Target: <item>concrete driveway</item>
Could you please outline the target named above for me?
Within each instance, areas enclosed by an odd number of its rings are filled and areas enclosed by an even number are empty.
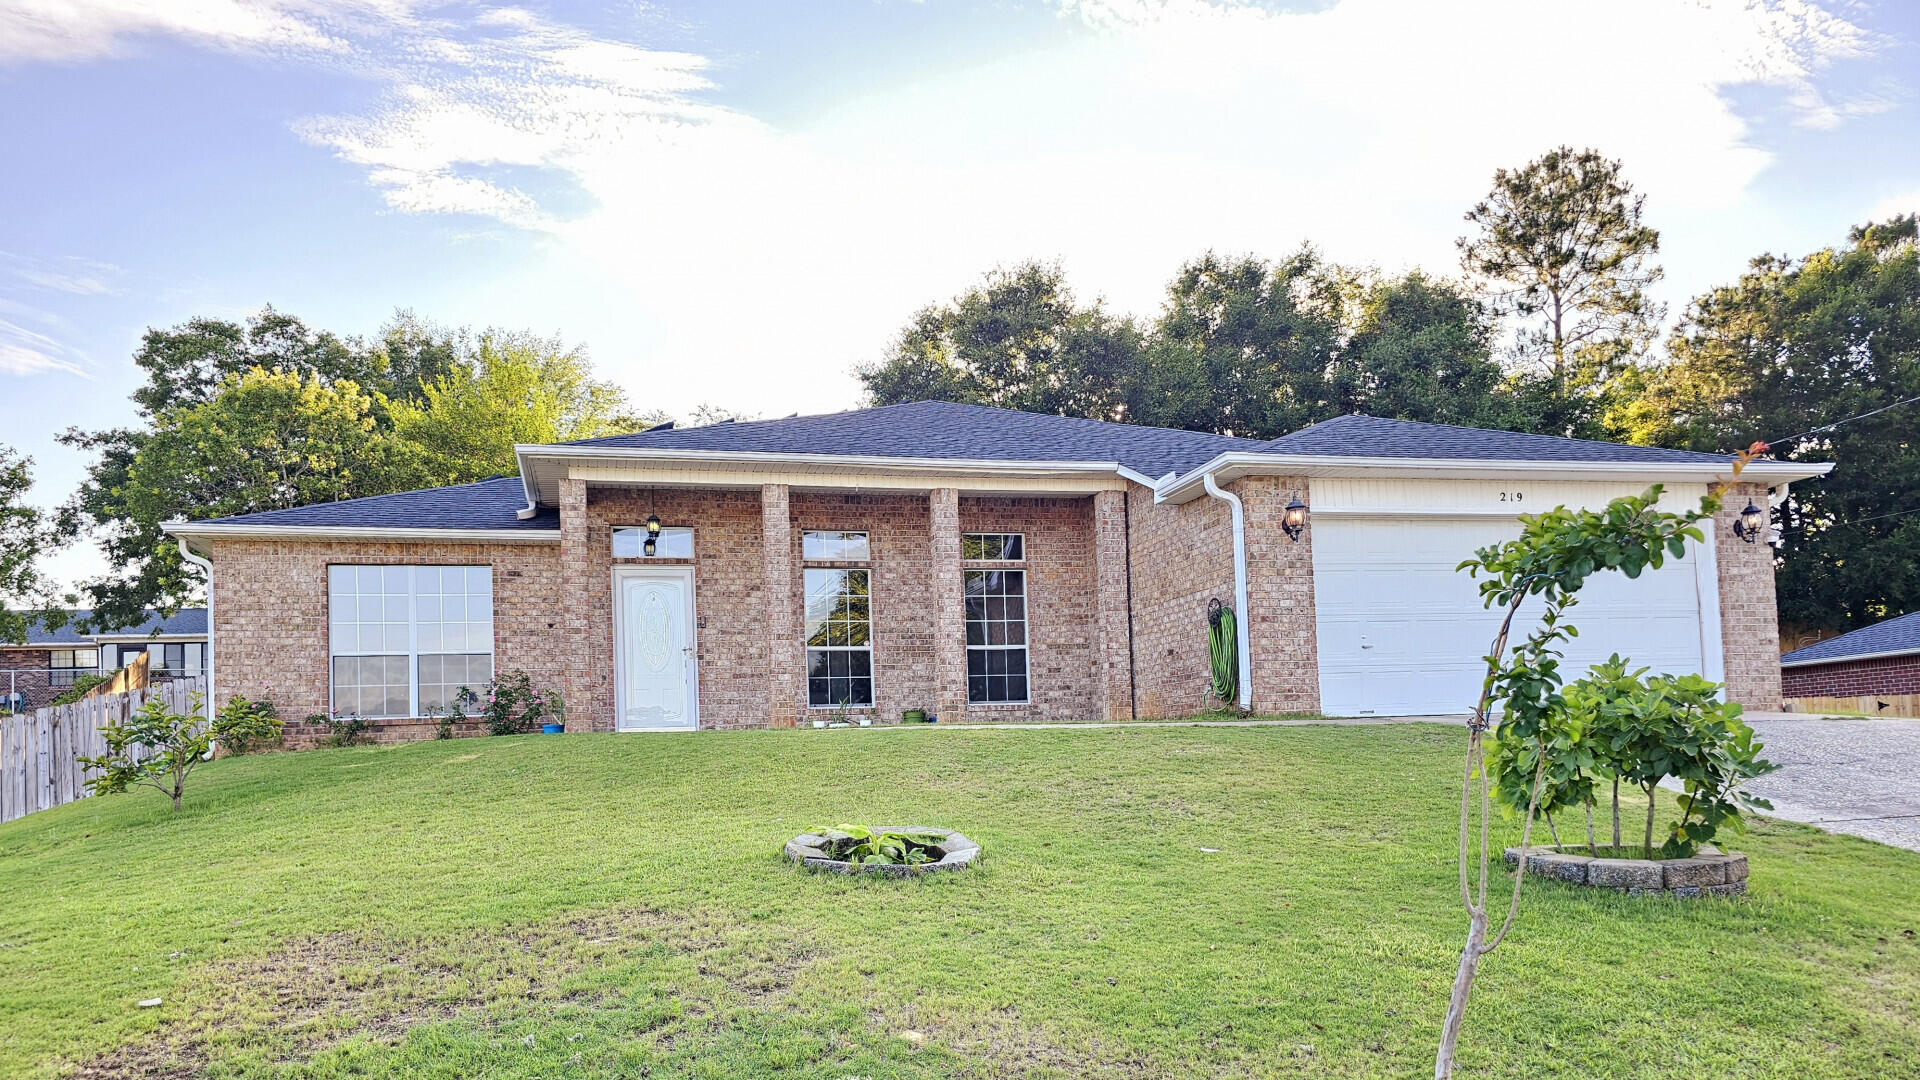
[[[1782,768],[1752,784],[1753,790],[1773,803],[1772,816],[1813,824],[1831,831],[1847,833],[1920,852],[1920,719],[1832,719],[1806,714],[1751,712],[1744,716],[1766,747],[1762,755]]]

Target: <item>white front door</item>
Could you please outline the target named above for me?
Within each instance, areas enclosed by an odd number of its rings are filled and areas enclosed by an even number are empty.
[[[622,568],[613,571],[616,669],[616,728],[621,731],[694,729],[697,725],[698,697],[697,652],[695,639],[693,568]]]

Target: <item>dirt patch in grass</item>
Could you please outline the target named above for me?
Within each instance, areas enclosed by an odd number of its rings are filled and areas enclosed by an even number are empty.
[[[869,1017],[870,1024],[917,1050],[943,1049],[958,1058],[955,1077],[1087,1077],[1108,1080],[1129,1080],[1159,1074],[1160,1070],[1136,1054],[1092,1036],[1082,1044],[1032,1023],[1013,1007],[1004,1007],[981,1014],[950,1015],[914,1008],[890,1015],[876,1013]]]
[[[495,1006],[551,1006],[579,998],[581,991],[567,986],[571,975],[649,953],[688,954],[716,947],[724,927],[647,910],[621,910],[566,921],[446,939],[404,940],[344,932],[293,941],[268,955],[210,964],[179,995],[185,1015],[143,1038],[79,1066],[71,1075],[87,1080],[191,1078],[216,1057],[229,1052],[259,1055],[282,1062],[303,1060],[353,1036],[392,1045],[417,1025]]]

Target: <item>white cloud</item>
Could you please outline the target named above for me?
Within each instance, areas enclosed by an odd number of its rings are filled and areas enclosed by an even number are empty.
[[[774,413],[846,404],[850,363],[874,357],[915,306],[949,295],[992,265],[1030,256],[1061,257],[1081,290],[1149,314],[1178,263],[1207,247],[1279,254],[1310,238],[1338,259],[1451,271],[1461,212],[1484,192],[1491,173],[1563,142],[1621,156],[1668,236],[1677,292],[1699,286],[1678,265],[1703,248],[1730,247],[1734,268],[1759,247],[1747,188],[1770,163],[1728,91],[1765,86],[1799,124],[1831,125],[1879,107],[1875,99],[1833,99],[1821,73],[1879,45],[1853,22],[1804,0],[1459,0],[1345,0],[1308,12],[1202,0],[1055,0],[1075,28],[1059,40],[968,65],[945,65],[779,128],[712,101],[715,70],[704,57],[599,37],[520,8],[486,9],[460,26],[415,14],[402,0],[358,4],[356,23],[289,0],[226,0],[174,31],[123,3],[73,34],[98,50],[136,32],[172,32],[232,47],[303,47],[387,85],[379,108],[299,122],[300,135],[360,167],[396,213],[480,215],[544,237],[536,262],[498,269],[497,295],[473,300],[489,317],[568,327],[649,405],[688,406],[724,393],[731,406]]]
[[[52,338],[5,319],[0,319],[0,375],[26,376],[54,372],[62,372],[91,378],[68,349]]]
[[[1865,220],[1878,222],[1906,214],[1920,214],[1920,188],[1915,188],[1882,199],[1870,210]]]
[[[205,46],[236,51],[342,51],[350,36],[410,22],[413,0],[0,0],[0,60],[73,61],[118,54],[133,40],[148,36],[177,37]]]

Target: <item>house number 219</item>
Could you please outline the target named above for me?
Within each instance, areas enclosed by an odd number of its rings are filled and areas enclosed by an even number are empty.
[[[1499,494],[1499,501],[1504,502],[1518,503],[1523,501],[1523,493],[1519,491],[1501,491]]]

